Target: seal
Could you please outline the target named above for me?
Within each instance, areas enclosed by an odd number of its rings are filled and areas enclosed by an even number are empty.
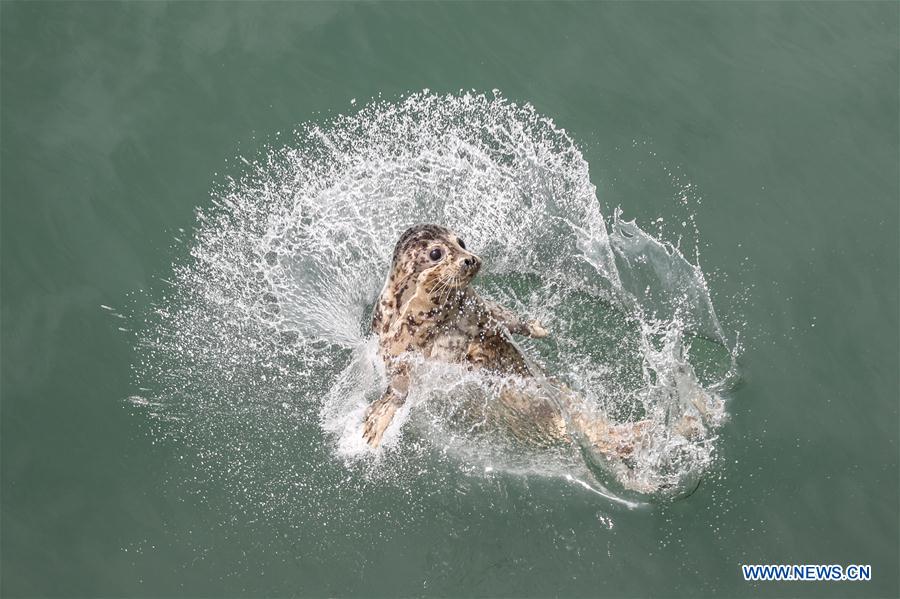
[[[368,407],[363,420],[363,438],[373,447],[377,447],[395,414],[405,401],[410,388],[411,357],[463,364],[469,368],[505,378],[491,417],[504,423],[516,437],[544,445],[585,440],[592,449],[609,458],[627,459],[647,428],[648,422],[614,424],[600,416],[588,413],[578,405],[577,396],[563,385],[547,378],[516,346],[512,334],[540,338],[549,334],[539,321],[525,319],[497,304],[479,296],[470,284],[482,266],[482,260],[469,250],[458,234],[440,225],[422,224],[406,229],[396,244],[388,277],[373,312],[372,331],[379,339],[379,353],[384,362],[388,384],[382,395]],[[549,400],[542,390],[549,383],[555,392],[555,399]]]

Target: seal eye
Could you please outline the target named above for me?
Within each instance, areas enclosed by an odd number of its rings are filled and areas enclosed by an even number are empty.
[[[462,239],[458,239],[458,244],[462,249],[466,249],[466,247]]]
[[[442,250],[439,248],[433,248],[429,254],[429,257],[434,261],[439,261],[441,258],[443,254]]]

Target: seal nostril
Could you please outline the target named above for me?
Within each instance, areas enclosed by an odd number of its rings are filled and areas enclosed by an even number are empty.
[[[465,258],[464,260],[464,264],[468,267],[469,267],[473,266],[475,262],[474,261],[472,258]]]

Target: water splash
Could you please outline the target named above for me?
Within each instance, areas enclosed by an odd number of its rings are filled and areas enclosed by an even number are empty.
[[[199,210],[189,258],[175,264],[171,286],[144,317],[135,374],[150,396],[131,403],[153,405],[159,434],[181,439],[207,475],[233,481],[265,509],[280,510],[301,489],[310,498],[329,486],[362,489],[372,481],[393,481],[398,489],[421,487],[446,459],[474,475],[492,472],[559,477],[621,502],[624,488],[683,488],[709,467],[715,454],[715,432],[725,416],[721,395],[733,375],[733,352],[715,316],[702,270],[616,212],[608,224],[603,218],[584,158],[568,134],[528,105],[518,105],[497,95],[437,95],[423,91],[396,102],[378,101],[331,122],[300,127],[288,145],[268,151],[212,192],[213,208]],[[591,407],[621,420],[650,419],[651,433],[628,473],[604,468],[573,448],[523,449],[472,426],[459,427],[452,416],[475,387],[490,391],[490,380],[451,365],[424,365],[409,400],[386,434],[383,451],[371,452],[362,442],[359,423],[366,405],[381,392],[384,376],[368,326],[372,306],[383,284],[395,240],[406,227],[419,222],[439,222],[459,232],[486,263],[475,284],[482,294],[542,322],[552,331],[549,340],[521,340],[522,348],[547,371],[581,394]],[[674,421],[688,413],[701,423],[690,440],[675,432]]]

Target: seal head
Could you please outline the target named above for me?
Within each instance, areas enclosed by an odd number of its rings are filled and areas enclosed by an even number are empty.
[[[456,296],[458,291],[465,289],[481,268],[482,260],[467,249],[465,243],[457,234],[442,226],[430,224],[421,224],[409,228],[403,233],[394,248],[391,270],[373,314],[372,328],[376,334],[383,335],[387,334],[392,323],[403,307],[416,295],[433,309],[442,307]]]

